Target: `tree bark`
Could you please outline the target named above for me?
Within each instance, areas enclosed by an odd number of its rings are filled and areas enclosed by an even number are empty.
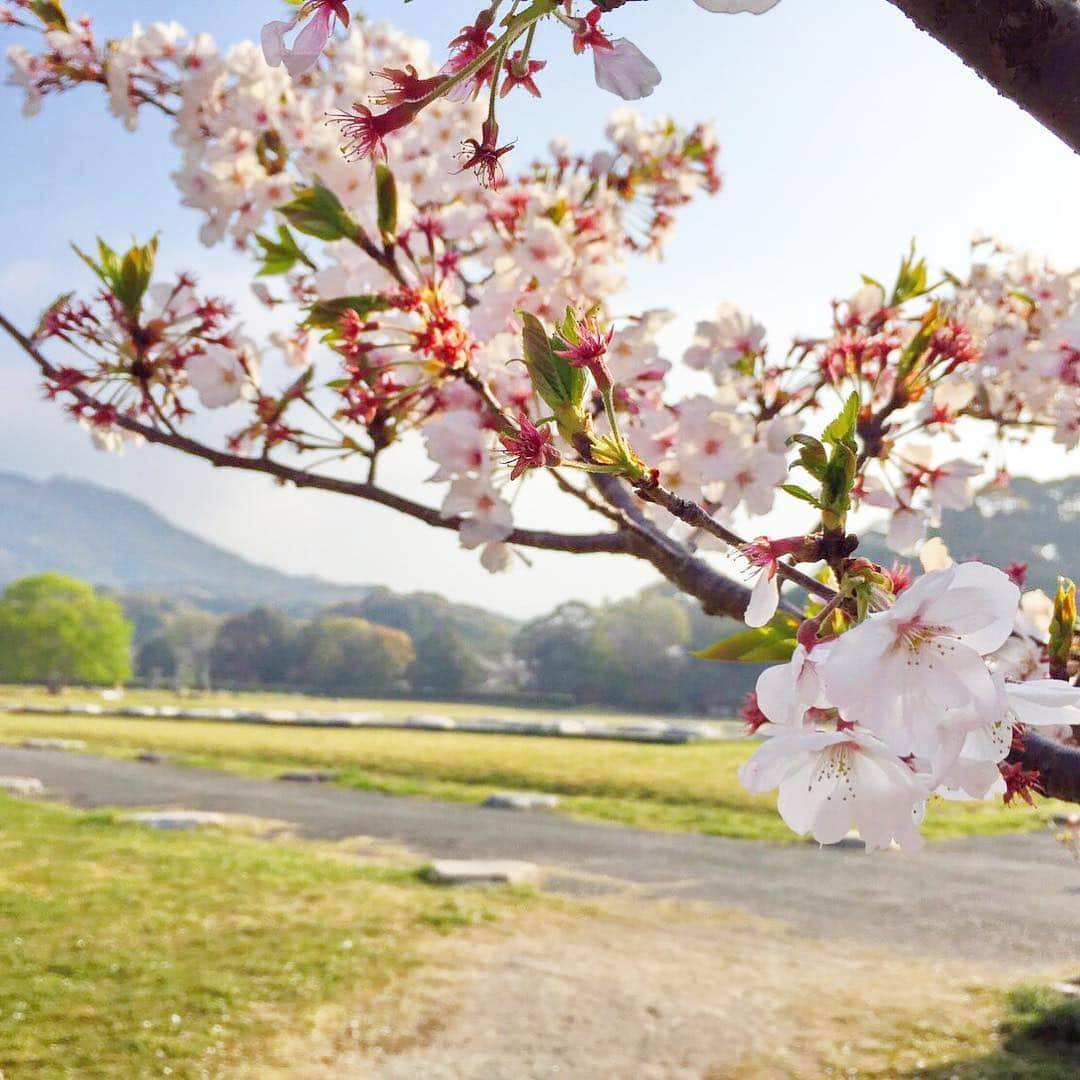
[[[889,0],[917,26],[951,50],[965,64],[1055,134],[1075,152],[1080,152],[1080,0]]]
[[[1022,753],[1010,755],[1010,761],[1019,761],[1025,768],[1038,770],[1040,787],[1046,796],[1073,803],[1080,803],[1080,749],[1057,742],[1028,729],[1024,736]]]

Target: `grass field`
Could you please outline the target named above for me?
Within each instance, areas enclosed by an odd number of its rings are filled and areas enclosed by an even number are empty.
[[[0,1073],[9,1077],[215,1076],[236,1062],[257,1063],[270,1035],[336,996],[378,993],[420,963],[426,938],[522,911],[534,903],[526,894],[507,890],[449,892],[424,883],[415,869],[362,865],[329,848],[222,833],[163,833],[126,823],[107,813],[81,813],[47,804],[19,802],[0,795]]]
[[[749,796],[737,783],[736,769],[754,750],[750,742],[736,741],[670,746],[436,732],[265,727],[217,722],[0,714],[0,741],[16,742],[27,737],[80,738],[97,751],[129,755],[143,748],[169,752],[188,763],[254,775],[272,775],[289,768],[316,767],[340,770],[341,784],[398,794],[427,796],[465,802],[482,802],[493,790],[512,789],[560,794],[564,811],[585,817],[652,828],[682,830],[747,839],[794,840],[775,812],[773,796]],[[932,839],[1042,829],[1059,806],[1045,801],[1036,809],[992,803],[933,802],[923,830]],[[246,704],[265,708],[307,706],[311,700],[249,695]],[[133,694],[126,701],[146,704],[148,695]],[[154,703],[176,703],[176,699],[159,694]],[[408,712],[424,708],[413,703]],[[403,709],[408,703],[389,703]]]

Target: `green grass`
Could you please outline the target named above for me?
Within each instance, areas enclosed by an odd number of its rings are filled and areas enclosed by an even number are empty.
[[[0,795],[0,1071],[10,1077],[115,1077],[216,1075],[234,1061],[256,1062],[276,1030],[343,994],[376,993],[419,963],[425,937],[509,913],[528,902],[525,894],[511,891],[449,891],[425,884],[416,870],[360,865],[326,849],[219,832],[162,833],[122,821],[108,812],[83,813],[47,804],[19,802]]]
[[[218,722],[0,714],[0,741],[14,742],[26,737],[83,738],[94,750],[127,755],[144,748],[168,752],[189,763],[265,777],[290,768],[316,767],[340,770],[342,784],[404,795],[417,795],[476,803],[498,789],[536,790],[561,795],[563,811],[584,817],[644,827],[695,832],[746,839],[796,840],[776,814],[774,796],[751,796],[736,780],[737,767],[753,752],[753,743],[738,740],[677,746],[437,732],[266,727]],[[1037,809],[988,803],[954,803],[933,801],[923,830],[931,840],[1042,829],[1059,804],[1044,801]],[[276,699],[264,697],[264,703],[279,704]]]
[[[1004,1016],[988,1050],[972,1057],[963,1056],[956,1060],[948,1060],[929,1069],[923,1069],[903,1074],[923,1080],[1073,1080],[1080,1075],[1080,1001],[1045,986],[1022,986],[1007,992],[1004,1003]]]

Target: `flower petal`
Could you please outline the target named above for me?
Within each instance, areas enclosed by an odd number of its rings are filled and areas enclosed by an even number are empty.
[[[651,60],[635,45],[627,39],[617,38],[611,40],[611,48],[593,48],[595,77],[598,86],[626,100],[637,100],[651,95],[661,80],[661,74]]]
[[[744,623],[750,628],[758,628],[766,625],[775,616],[779,603],[779,591],[775,573],[770,573],[770,568],[766,567],[760,573],[751,592],[751,597],[743,618]]]

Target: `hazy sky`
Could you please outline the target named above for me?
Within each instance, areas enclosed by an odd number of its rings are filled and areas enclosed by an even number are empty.
[[[665,80],[642,111],[670,113],[685,123],[712,118],[723,145],[724,193],[685,212],[664,265],[634,264],[625,310],[667,305],[681,315],[669,336],[673,356],[682,351],[693,325],[723,299],[734,300],[767,323],[773,343],[824,328],[830,298],[851,292],[861,271],[887,278],[912,236],[937,266],[964,268],[971,232],[982,228],[1072,266],[1080,259],[1080,159],[913,28],[884,0],[786,0],[766,17],[706,15],[689,0],[630,4],[606,20],[613,31],[637,41],[660,66]],[[42,404],[33,373],[19,354],[0,341],[0,467],[42,477],[62,472],[140,496],[178,524],[254,559],[284,569],[354,582],[382,582],[398,589],[430,588],[516,614],[534,614],[571,595],[591,600],[627,594],[652,577],[650,569],[615,557],[537,556],[534,567],[491,579],[454,539],[380,509],[330,495],[281,491],[264,478],[224,474],[153,447],[118,457],[97,454],[56,408]],[[103,235],[115,244],[162,229],[162,264],[195,268],[212,288],[243,294],[248,282],[244,266],[223,249],[201,250],[194,239],[198,216],[180,209],[168,175],[177,158],[159,118],[147,116],[138,135],[129,135],[105,113],[102,95],[89,88],[48,103],[35,121],[21,119],[17,93],[0,87],[0,132],[5,150],[5,197],[0,203],[0,308],[27,325],[59,291],[88,284],[67,244]],[[595,145],[614,100],[593,87],[590,61],[569,56],[562,35],[549,34],[558,44],[543,80],[546,108],[520,102],[502,125],[519,138],[519,161],[561,131],[580,149]],[[104,0],[88,7],[103,34],[117,37],[134,21],[177,18],[192,30],[209,30],[223,45],[253,34],[279,7],[270,1]],[[440,44],[479,7],[475,0],[370,0],[364,11]],[[1062,472],[1072,464],[1058,457],[1050,471]]]

